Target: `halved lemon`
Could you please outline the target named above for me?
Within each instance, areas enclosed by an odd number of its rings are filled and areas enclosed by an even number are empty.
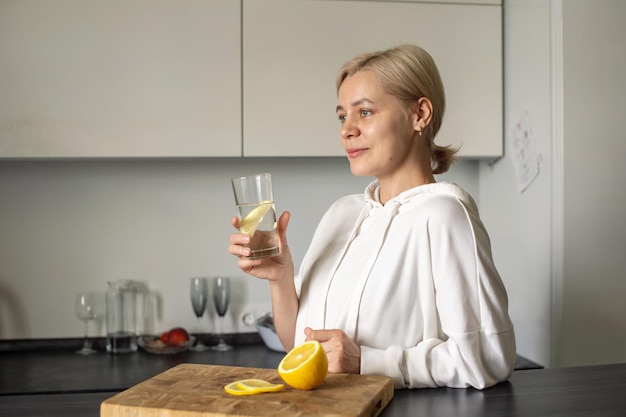
[[[255,232],[261,222],[265,216],[272,207],[272,201],[267,200],[262,202],[245,216],[240,220],[240,231],[250,236],[254,235]]]
[[[238,396],[259,394],[269,392],[276,392],[284,389],[284,385],[272,383],[271,382],[259,379],[246,379],[235,381],[226,385],[223,389],[229,394]]]
[[[294,388],[304,390],[310,390],[320,385],[326,378],[328,371],[328,360],[324,350],[318,341],[307,341],[291,350],[280,362],[277,369],[279,375],[287,384]]]

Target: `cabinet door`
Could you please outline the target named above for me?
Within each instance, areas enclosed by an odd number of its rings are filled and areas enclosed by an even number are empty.
[[[111,0],[0,1],[0,157],[104,157],[241,156],[241,2],[230,0],[137,0],[131,1]]]
[[[502,69],[502,50],[501,5],[446,4],[361,1],[288,0],[243,0],[244,156],[328,156],[343,155],[339,140],[339,125],[335,113],[336,102],[335,79],[338,70],[345,61],[360,53],[383,49],[402,43],[416,43],[429,51],[438,65],[446,88],[447,108],[437,143],[461,146],[460,156],[471,157],[500,156],[503,148]]]

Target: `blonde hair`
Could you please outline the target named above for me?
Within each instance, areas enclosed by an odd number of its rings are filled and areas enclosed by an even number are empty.
[[[433,173],[438,174],[446,172],[455,160],[454,154],[458,151],[450,146],[440,146],[434,143],[434,139],[440,129],[445,109],[445,90],[437,66],[429,53],[418,46],[407,44],[385,50],[360,55],[345,63],[339,72],[336,82],[337,93],[344,80],[362,70],[368,70],[375,74],[380,80],[386,92],[396,97],[408,106],[423,97],[427,98],[431,101],[433,109],[430,123],[422,133],[429,146]]]

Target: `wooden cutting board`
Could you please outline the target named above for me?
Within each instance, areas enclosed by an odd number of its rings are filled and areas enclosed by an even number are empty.
[[[379,376],[370,376],[346,374],[329,374],[323,384],[310,391],[295,390],[285,384],[285,390],[275,393],[267,393],[249,396],[233,396],[225,392],[223,388],[226,384],[240,379],[259,378],[278,383],[283,383],[275,369],[189,364],[180,364],[154,377],[136,385],[106,400],[101,404],[100,417],[215,417],[242,416],[246,417],[329,416],[377,416],[391,400],[394,394],[393,384],[390,378]]]

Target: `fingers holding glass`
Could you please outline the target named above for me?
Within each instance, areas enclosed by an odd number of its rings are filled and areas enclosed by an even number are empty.
[[[255,259],[277,256],[279,252],[278,240],[276,230],[276,218],[272,187],[271,174],[264,173],[255,175],[235,178],[231,179],[239,218],[238,225],[240,232],[249,236],[250,240],[246,245],[250,250],[246,258]],[[236,225],[236,221],[232,220],[231,224]]]

